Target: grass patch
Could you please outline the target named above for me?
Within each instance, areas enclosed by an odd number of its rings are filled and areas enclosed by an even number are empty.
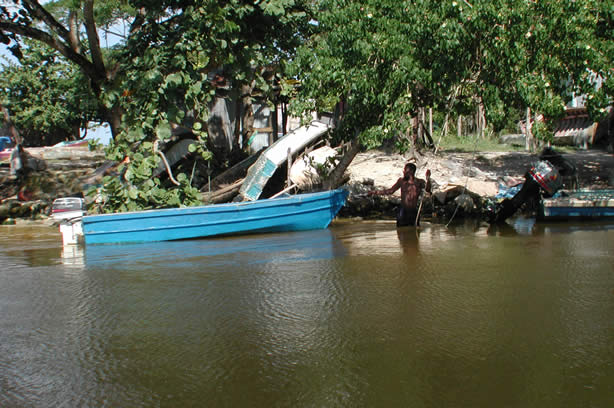
[[[434,139],[435,143],[439,143],[439,151],[452,152],[526,152],[525,146],[506,144],[500,143],[497,136],[491,135],[480,138],[475,134],[471,134],[458,138],[456,134],[449,134],[440,140],[440,136],[436,134]],[[553,146],[556,151],[563,154],[575,152],[582,149],[576,146],[565,146],[557,145]],[[537,147],[535,153],[539,153],[545,145]]]
[[[459,138],[454,134],[447,133],[448,135],[440,140],[438,134],[434,139],[435,143],[439,142],[439,150],[451,152],[472,152],[476,151],[493,152],[506,152],[525,151],[524,146],[518,146],[507,144],[500,144],[498,138],[492,136],[486,136],[482,138],[472,134]]]

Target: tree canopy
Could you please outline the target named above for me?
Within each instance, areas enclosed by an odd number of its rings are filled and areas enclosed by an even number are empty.
[[[86,129],[90,121],[103,122],[98,103],[84,77],[74,64],[69,63],[59,57],[58,54],[43,44],[26,40],[27,47],[23,48],[20,59],[20,63],[10,62],[4,67],[0,81],[0,100],[3,106],[10,106],[12,123],[19,129],[26,145],[36,146],[53,144],[69,139],[80,138],[81,129]]]
[[[106,178],[105,193],[109,200],[108,210],[130,210],[163,206],[191,205],[199,201],[198,191],[192,187],[188,175],[177,175],[178,187],[153,175],[153,170],[159,165],[158,148],[170,140],[173,128],[180,126],[193,133],[196,142],[192,148],[207,160],[211,157],[207,147],[208,105],[216,91],[211,74],[220,71],[236,90],[246,85],[248,93],[257,85],[266,92],[269,85],[262,73],[281,69],[283,62],[309,33],[310,2],[301,0],[266,0],[258,2],[244,0],[166,1],[131,1],[97,2],[93,0],[48,2],[42,5],[36,0],[12,0],[0,9],[0,40],[8,44],[16,57],[23,58],[23,38],[27,37],[45,44],[79,68],[103,110],[104,117],[111,125],[113,140],[106,152],[109,158],[123,163],[120,169],[123,178]],[[101,27],[111,28],[119,20],[128,24],[124,39],[109,50],[103,50],[98,33]]]
[[[409,120],[421,106],[463,114],[474,101],[484,104],[487,119],[495,126],[513,109],[529,107],[550,117],[560,116],[566,103],[575,95],[586,94],[590,111],[596,119],[612,101],[612,42],[612,18],[614,9],[609,1],[592,0],[580,1],[481,0],[475,1],[320,0],[318,4],[318,33],[299,49],[294,64],[294,73],[302,79],[299,109],[329,107],[334,100],[344,100],[348,103],[346,138],[360,131],[363,144],[372,146],[400,131],[404,132],[410,125]],[[595,86],[596,76],[605,84],[598,90]]]

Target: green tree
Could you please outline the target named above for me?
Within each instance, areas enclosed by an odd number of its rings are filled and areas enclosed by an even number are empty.
[[[74,140],[80,138],[80,130],[86,127],[89,121],[101,121],[99,106],[81,72],[72,64],[68,63],[45,45],[31,41],[26,41],[27,46],[23,50],[20,63],[10,62],[4,67],[0,81],[0,93],[3,105],[10,110],[13,123],[17,126],[27,146],[51,145],[64,140]]]
[[[551,117],[561,114],[565,103],[574,95],[587,94],[589,100],[598,101],[593,112],[603,112],[605,106],[612,101],[612,29],[612,5],[606,0],[533,2],[524,0],[428,1],[321,0],[319,6],[317,32],[306,45],[300,48],[294,61],[294,72],[303,83],[295,108],[299,111],[330,107],[333,101],[342,100],[350,107],[339,134],[347,140],[359,133],[361,142],[368,147],[379,145],[384,139],[407,133],[418,108],[425,107],[462,114],[477,102],[484,104],[487,118],[495,125],[502,125],[509,112],[528,107]],[[596,91],[592,78],[601,77],[606,85]]]
[[[22,55],[19,38],[25,36],[49,45],[65,58],[78,66],[88,80],[94,94],[103,107],[106,119],[110,123],[114,139],[107,152],[109,158],[122,161],[123,180],[108,178],[104,186],[110,203],[106,210],[148,208],[156,206],[189,205],[198,202],[199,196],[186,174],[176,176],[179,186],[152,176],[160,160],[158,152],[162,145],[170,141],[173,129],[181,126],[192,131],[197,140],[192,148],[208,160],[211,156],[207,149],[207,134],[208,104],[216,91],[209,74],[221,69],[235,88],[247,87],[247,102],[252,90],[257,86],[267,91],[268,84],[262,74],[271,67],[278,69],[302,40],[310,18],[308,11],[309,2],[297,0],[268,0],[257,2],[239,0],[219,1],[120,1],[108,7],[90,0],[47,3],[43,6],[34,0],[14,1],[12,7],[0,7],[0,40],[10,44],[17,57]],[[98,33],[100,26],[110,26],[119,19],[128,23],[126,38],[109,52],[103,52]]]
[[[159,164],[160,158],[155,154],[164,144],[172,143],[173,129],[180,125],[190,130],[196,141],[191,148],[206,160],[210,160],[207,129],[209,101],[217,94],[211,76],[211,72],[221,72],[230,82],[231,87],[242,91],[243,111],[249,111],[252,90],[257,87],[267,92],[271,86],[264,74],[272,67],[273,71],[283,69],[283,62],[302,39],[301,35],[309,20],[306,6],[298,1],[279,0],[262,2],[257,5],[246,1],[219,2],[215,1],[187,5],[161,24],[145,24],[139,32],[129,39],[118,60],[128,68],[115,92],[109,94],[109,104],[119,104],[124,112],[124,125],[128,130],[120,134],[109,148],[109,157],[121,161],[127,154],[130,158],[124,177],[133,188],[121,189],[116,178],[107,180],[115,197],[120,196],[121,206],[111,205],[110,209],[128,210],[169,205],[189,205],[199,203],[200,194],[190,183],[188,174],[177,175],[178,188],[173,187],[168,180],[152,179],[152,172]],[[244,128],[249,128],[249,124],[243,123]],[[245,143],[248,135],[242,135]],[[155,48],[147,44],[156,44]]]
[[[113,82],[119,70],[117,64],[103,55],[98,32],[98,25],[104,16],[104,24],[111,24],[117,17],[126,18],[127,14],[115,15],[109,17],[108,13],[98,13],[98,21],[95,15],[94,0],[49,2],[44,6],[35,0],[12,0],[4,3],[0,10],[0,41],[5,42],[18,60],[23,56],[21,39],[28,38],[43,43],[77,66],[86,78],[96,98],[102,100],[106,91]],[[121,111],[118,106],[103,105],[105,118],[109,123],[114,135],[118,133],[121,127]],[[143,19],[133,10],[132,29],[137,30],[143,23]],[[121,2],[111,2],[115,5],[124,4]]]

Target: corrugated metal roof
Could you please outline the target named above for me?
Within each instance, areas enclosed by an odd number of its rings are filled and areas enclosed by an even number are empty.
[[[554,130],[554,137],[568,137],[583,134],[581,135],[592,134],[593,137],[596,126],[596,123],[589,118],[587,109],[582,107],[583,108],[570,108],[566,109],[566,116],[556,122]]]

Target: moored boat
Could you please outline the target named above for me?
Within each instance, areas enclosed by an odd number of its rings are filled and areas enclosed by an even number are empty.
[[[182,208],[177,208],[85,216],[81,220],[81,227],[75,230],[83,233],[85,244],[166,241],[225,235],[322,229],[327,228],[344,204],[348,194],[346,190],[338,190],[296,195],[253,201]]]
[[[596,219],[614,217],[614,190],[575,190],[571,191],[561,190],[554,196],[550,198],[545,198],[541,200],[541,210],[539,215],[541,219],[559,220],[582,219]]]

